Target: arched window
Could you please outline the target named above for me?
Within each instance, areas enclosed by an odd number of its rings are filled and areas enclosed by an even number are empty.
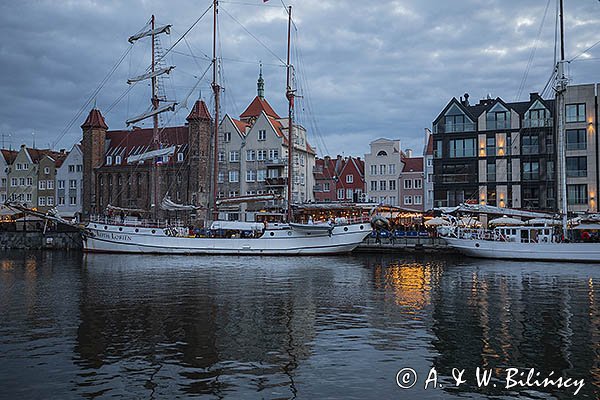
[[[383,150],[382,150],[378,152],[377,155],[378,156],[387,156],[387,152],[386,152]]]

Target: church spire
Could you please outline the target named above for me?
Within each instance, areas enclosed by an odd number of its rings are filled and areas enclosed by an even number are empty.
[[[257,83],[257,88],[258,96],[260,99],[264,99],[264,80],[262,76],[262,61],[260,64],[259,77]]]

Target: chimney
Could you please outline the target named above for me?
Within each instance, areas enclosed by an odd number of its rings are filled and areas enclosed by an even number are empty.
[[[408,158],[412,158],[413,156],[413,150],[411,149],[406,149],[405,154],[406,152],[406,157]]]
[[[464,95],[464,104],[465,106],[469,106],[469,95],[470,94],[466,93]]]

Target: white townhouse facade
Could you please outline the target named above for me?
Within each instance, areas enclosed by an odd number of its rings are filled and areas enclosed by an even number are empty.
[[[399,196],[399,179],[403,169],[401,145],[400,140],[393,140],[381,138],[370,143],[370,153],[365,154],[365,175],[366,191],[369,201],[381,204],[396,206],[400,205]]]
[[[72,148],[60,166],[56,171],[55,198],[55,206],[61,216],[65,218],[73,218],[82,212],[83,184],[83,153],[80,144],[76,144]]]

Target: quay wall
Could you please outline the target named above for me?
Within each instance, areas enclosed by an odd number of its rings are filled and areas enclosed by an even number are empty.
[[[379,243],[376,239],[368,237],[356,248],[355,252],[432,252],[447,253],[449,254],[457,252],[448,246],[442,239],[438,238],[428,237],[424,238],[420,237],[411,237],[391,239],[387,238],[381,238]]]
[[[37,231],[0,231],[0,249],[5,250],[13,249],[14,250],[80,250],[83,246],[80,232],[59,232],[53,231],[44,233]]]

